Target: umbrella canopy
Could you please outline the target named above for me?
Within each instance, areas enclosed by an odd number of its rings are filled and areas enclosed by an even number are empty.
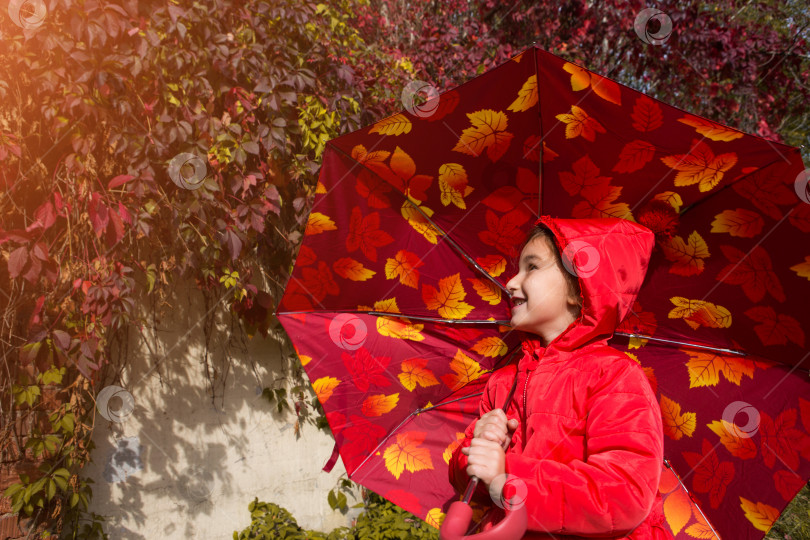
[[[528,226],[541,214],[564,218],[617,217],[642,223],[656,233],[656,246],[638,300],[610,343],[642,363],[658,396],[664,418],[666,469],[661,484],[667,521],[677,538],[759,538],[810,476],[810,408],[805,335],[810,329],[801,303],[810,297],[810,199],[799,150],[729,128],[672,107],[534,47],[508,62],[424,104],[328,142],[304,241],[277,314],[297,349],[325,411],[350,477],[435,525],[456,496],[447,482],[447,460],[478,410],[478,397],[490,372],[507,363],[520,338],[508,328],[509,310],[504,284],[516,272],[515,259]],[[567,255],[580,261],[579,270],[599,262],[599,251],[584,243]]]

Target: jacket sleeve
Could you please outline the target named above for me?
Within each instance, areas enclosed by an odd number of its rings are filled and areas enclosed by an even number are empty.
[[[640,366],[630,361],[617,360],[618,369],[611,370],[603,380],[593,385],[589,393],[585,437],[586,451],[584,460],[573,460],[567,463],[517,454],[506,454],[505,471],[523,480],[527,487],[525,502],[529,517],[529,530],[595,537],[625,535],[643,522],[651,510],[658,488],[663,458],[663,432],[660,408]]]
[[[474,419],[465,430],[465,438],[452,454],[449,463],[449,480],[459,495],[463,495],[468,485],[470,478],[466,472],[466,468],[468,464],[467,456],[461,453],[461,449],[470,446],[478,419]],[[481,397],[479,408],[479,418],[492,409],[490,394],[493,381],[495,377],[493,374],[487,382],[484,392]],[[483,482],[479,482],[472,500],[484,504],[492,503],[489,494],[488,489]]]

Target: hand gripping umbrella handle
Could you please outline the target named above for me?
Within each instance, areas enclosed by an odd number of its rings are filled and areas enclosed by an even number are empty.
[[[505,517],[494,527],[484,532],[472,535],[466,535],[472,516],[472,509],[468,504],[480,480],[476,476],[472,476],[462,499],[451,504],[440,529],[440,540],[459,540],[464,539],[487,540],[516,540],[522,538],[527,529],[528,523],[527,511],[525,505],[512,509],[507,507]],[[505,413],[508,408],[516,388],[517,378],[516,374],[513,384],[502,409]],[[504,446],[509,446],[507,441]]]

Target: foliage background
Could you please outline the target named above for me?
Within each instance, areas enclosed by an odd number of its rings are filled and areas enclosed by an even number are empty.
[[[125,386],[126,331],[154,324],[136,317],[135,303],[144,295],[153,306],[169,303],[176,280],[192,279],[211,306],[233,313],[249,335],[286,341],[272,313],[290,272],[306,220],[325,141],[402,109],[400,93],[408,82],[421,79],[444,91],[502,62],[532,43],[682,108],[735,127],[803,148],[806,161],[810,155],[810,60],[807,47],[810,23],[802,2],[678,1],[657,4],[673,21],[674,33],[662,47],[645,44],[633,33],[634,16],[647,5],[638,1],[500,3],[495,0],[334,0],[322,4],[289,0],[110,1],[38,0],[25,5],[45,8],[41,24],[27,24],[12,10],[0,16],[0,307],[0,371],[0,479],[9,496],[0,510],[32,517],[22,525],[51,531],[78,530],[92,490],[79,473],[90,456],[95,396],[107,383]],[[267,397],[281,409],[288,408],[302,420],[318,421],[317,402],[300,372],[287,392],[268,388]],[[190,190],[169,171],[173,158],[187,152],[202,158],[204,174],[183,167],[179,174],[201,183]],[[205,354],[201,361],[214,400],[219,376]]]

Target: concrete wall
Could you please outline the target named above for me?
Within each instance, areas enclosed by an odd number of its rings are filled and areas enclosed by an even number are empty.
[[[250,340],[226,311],[225,303],[206,307],[198,290],[181,286],[176,289],[177,298],[156,312],[157,331],[150,327],[153,313],[145,313],[144,331],[130,330],[125,359],[107,384],[123,387],[126,391],[107,391],[108,403],[100,405],[110,421],[97,411],[92,464],[85,468],[85,475],[94,480],[91,510],[106,517],[105,531],[114,539],[188,539],[229,538],[251,522],[247,506],[254,498],[286,507],[302,527],[324,531],[349,524],[359,511],[352,508],[346,516],[330,508],[326,497],[344,471],[340,460],[329,475],[321,470],[331,454],[334,439],[307,422],[300,426],[300,438],[294,434],[295,414],[280,414],[261,396],[262,388],[289,384],[288,372],[298,364],[277,340],[257,335]],[[203,352],[205,313],[219,313],[213,328],[207,367]],[[349,496],[350,507],[357,500]]]

